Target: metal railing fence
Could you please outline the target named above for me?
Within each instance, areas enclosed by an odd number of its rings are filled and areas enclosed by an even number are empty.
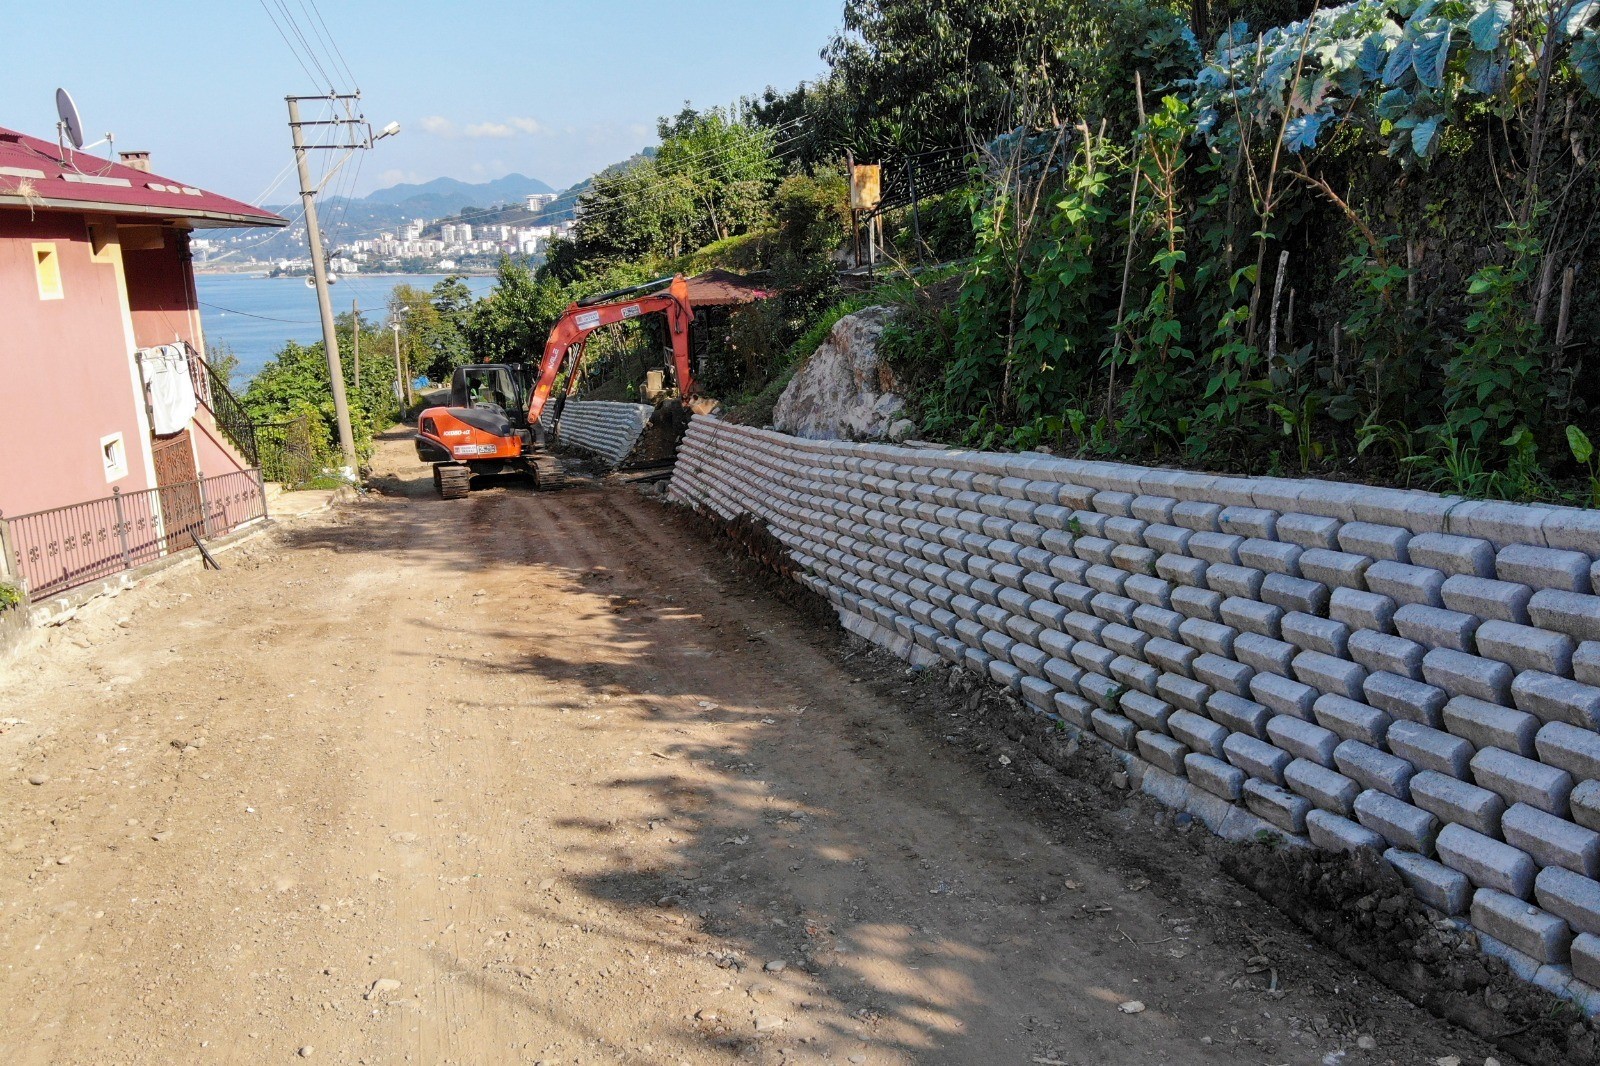
[[[217,426],[251,466],[259,466],[261,462],[257,440],[256,424],[237,396],[232,392],[227,383],[194,347],[185,343],[191,379],[200,402],[210,409]]]
[[[259,468],[265,480],[291,486],[306,484],[323,472],[327,464],[318,453],[308,416],[302,415],[289,421],[270,423],[257,423],[254,427],[260,455]]]
[[[229,532],[266,515],[265,495],[259,470],[252,469],[129,493],[114,489],[111,496],[1,520],[12,571],[30,598],[52,595],[144,565]]]

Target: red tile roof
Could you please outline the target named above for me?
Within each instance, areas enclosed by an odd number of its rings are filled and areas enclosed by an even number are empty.
[[[85,153],[61,149],[57,144],[0,127],[0,209],[11,207],[40,210],[77,210],[187,220],[202,228],[287,225],[285,218],[247,204]]]

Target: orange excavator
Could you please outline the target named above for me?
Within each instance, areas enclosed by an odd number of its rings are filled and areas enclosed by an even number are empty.
[[[458,368],[452,378],[451,406],[429,408],[420,413],[415,444],[420,460],[433,464],[435,487],[443,499],[466,497],[473,475],[523,472],[533,477],[536,490],[559,489],[566,480],[561,458],[551,452],[543,418],[561,371],[567,370],[566,389],[554,402],[557,421],[567,398],[574,394],[582,377],[582,357],[588,338],[598,328],[654,314],[664,314],[671,343],[675,396],[667,403],[680,411],[695,395],[691,366],[689,331],[693,316],[686,279],[680,275],[594,296],[572,303],[553,327],[538,363],[479,364]],[[668,416],[666,423],[682,421]]]

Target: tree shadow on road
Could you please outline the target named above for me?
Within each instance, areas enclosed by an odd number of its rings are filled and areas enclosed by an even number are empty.
[[[1107,965],[1086,956],[1108,937],[1100,927],[1073,938],[1064,929],[1076,908],[1058,890],[1067,873],[1089,882],[1095,874],[1032,857],[1052,844],[1039,827],[1014,822],[970,767],[937,751],[839,661],[837,631],[818,628],[650,503],[623,489],[538,495],[506,489],[459,501],[381,500],[362,505],[350,524],[290,533],[295,547],[386,553],[401,561],[436,610],[416,627],[417,669],[448,662],[482,681],[459,698],[468,711],[560,715],[603,750],[632,753],[627,771],[596,780],[595,812],[554,819],[590,872],[561,878],[558,886],[625,920],[592,932],[634,949],[677,953],[697,963],[709,990],[697,1017],[679,1020],[680,1035],[719,1055],[775,1056],[782,1047],[869,1054],[869,1061],[980,1062],[1042,1053],[1067,1015],[1114,1017],[1114,1003],[1134,998],[1137,966]],[[582,1031],[582,1015],[535,997],[515,974],[479,974],[488,991]],[[1096,1022],[1073,1037],[1076,1048],[1111,1063],[1127,1059],[1123,1040]],[[516,906],[531,919],[571,921],[540,889],[528,888]],[[1151,1014],[1141,1030],[1196,1049],[1176,1018]],[[1064,953],[1059,963],[1043,960],[1030,926]],[[1193,1061],[1230,1061],[1202,1052]]]

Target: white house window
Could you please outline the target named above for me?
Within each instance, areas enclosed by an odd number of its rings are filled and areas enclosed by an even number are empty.
[[[100,444],[107,482],[111,483],[127,476],[128,469],[124,438],[120,432],[102,438]]]

